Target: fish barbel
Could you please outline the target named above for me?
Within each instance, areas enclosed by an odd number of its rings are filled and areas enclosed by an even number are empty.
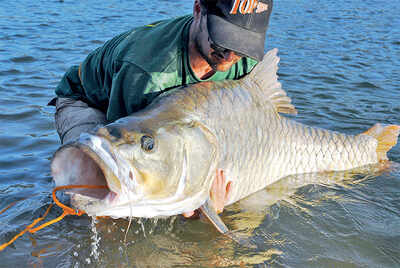
[[[251,72],[240,80],[213,82],[204,82],[175,89],[162,94],[144,109],[89,133],[81,135],[78,140],[63,146],[55,153],[51,166],[52,174],[57,186],[79,184],[106,185],[107,189],[100,191],[79,190],[71,193],[72,204],[90,215],[119,217],[154,217],[176,215],[204,207],[207,203],[216,168],[223,169],[228,180],[233,182],[227,206],[289,175],[314,172],[346,170],[387,160],[386,152],[397,143],[400,127],[395,125],[376,125],[360,135],[349,135],[303,125],[281,114],[296,114],[296,110],[278,81],[277,72],[279,59],[275,48],[267,53]],[[212,213],[206,207],[205,213]]]

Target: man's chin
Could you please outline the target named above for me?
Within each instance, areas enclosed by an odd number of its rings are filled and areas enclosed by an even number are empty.
[[[225,72],[229,70],[234,64],[235,63],[219,63],[214,65],[214,70],[221,72]]]
[[[228,71],[231,67],[239,61],[239,59],[235,60],[227,61],[226,60],[211,56],[212,57],[206,58],[206,59],[208,63],[214,71],[224,72]]]

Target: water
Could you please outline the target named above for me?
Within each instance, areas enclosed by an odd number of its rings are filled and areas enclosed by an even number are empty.
[[[389,156],[394,162],[388,170],[292,177],[266,189],[244,201],[227,208],[222,217],[228,226],[240,233],[250,235],[258,246],[256,250],[243,248],[217,233],[210,224],[202,220],[185,220],[178,216],[155,221],[135,219],[127,231],[128,221],[99,219],[96,223],[86,217],[69,217],[33,235],[26,234],[0,254],[0,267],[168,267],[172,266],[223,267],[400,267],[400,145],[390,152]],[[6,242],[45,211],[51,200],[52,184],[49,167],[52,154],[60,145],[53,125],[54,108],[45,105],[53,96],[54,88],[68,67],[80,63],[89,52],[117,34],[137,25],[192,12],[192,0],[178,1],[126,1],[17,0],[0,3],[0,208],[26,197],[0,216],[0,243]],[[265,49],[279,47],[281,60],[279,73],[281,82],[299,111],[296,120],[310,125],[356,134],[364,131],[376,122],[400,124],[400,5],[395,1],[346,0],[334,1],[328,0],[322,1],[276,0]],[[48,218],[55,218],[61,211],[53,208]]]

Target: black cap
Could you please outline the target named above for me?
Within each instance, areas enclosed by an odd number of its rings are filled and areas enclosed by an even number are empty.
[[[207,25],[210,37],[217,45],[230,50],[235,51],[260,61],[264,55],[264,48],[266,32],[268,27],[269,20],[273,5],[273,0],[203,0],[202,2],[206,5],[207,11]]]

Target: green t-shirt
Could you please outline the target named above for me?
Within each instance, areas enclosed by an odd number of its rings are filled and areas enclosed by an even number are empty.
[[[205,81],[196,77],[190,67],[188,53],[189,28],[193,18],[192,16],[184,16],[173,19],[160,21],[128,31],[108,41],[101,47],[90,53],[81,65],[81,80],[78,75],[78,66],[74,66],[69,69],[56,89],[57,96],[83,100],[91,106],[99,109],[106,113],[107,120],[111,122],[141,109],[147,105],[162,92],[183,85]],[[250,72],[258,61],[248,58],[243,58],[226,72],[217,72],[206,81],[216,81],[228,79],[237,79]]]

